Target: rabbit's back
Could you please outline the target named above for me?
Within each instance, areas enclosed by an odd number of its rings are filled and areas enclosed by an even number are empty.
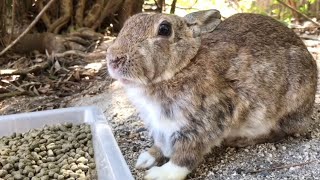
[[[294,45],[296,46],[305,47],[303,43],[300,39],[292,30],[288,28],[283,24],[270,17],[262,15],[257,14],[245,13],[241,13],[232,16],[221,23],[216,29],[213,33],[220,32],[221,36],[227,41],[232,41],[239,45],[248,47],[253,46],[257,48],[265,46],[280,46],[286,48],[290,47]]]
[[[297,132],[298,129],[308,125],[307,120],[303,119],[309,116],[312,110],[316,91],[317,81],[317,69],[315,61],[300,38],[291,30],[275,20],[267,16],[252,14],[237,14],[223,21],[212,33],[206,34],[203,38],[203,45],[208,52],[214,56],[219,56],[219,58],[208,58],[215,64],[223,64],[222,68],[218,69],[222,72],[218,72],[224,76],[226,82],[231,86],[241,99],[245,99],[250,107],[249,117],[247,122],[241,125],[244,129],[239,129],[231,133],[235,136],[248,136],[251,132],[255,137],[257,133],[252,131],[255,122],[259,123],[259,119],[270,123],[262,123],[264,127],[255,129],[262,132],[269,125],[273,127],[279,125],[286,133]],[[299,122],[294,122],[293,115]],[[250,131],[245,129],[245,127],[250,127]]]

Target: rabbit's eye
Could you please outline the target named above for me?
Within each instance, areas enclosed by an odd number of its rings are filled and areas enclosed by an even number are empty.
[[[171,25],[168,21],[164,21],[160,24],[158,32],[158,35],[163,36],[170,36],[171,34]]]

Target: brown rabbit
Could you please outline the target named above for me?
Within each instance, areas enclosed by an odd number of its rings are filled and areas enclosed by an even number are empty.
[[[288,135],[302,132],[308,127],[315,97],[317,82],[317,69],[315,61],[308,51],[304,44],[294,32],[270,17],[254,14],[237,14],[225,20],[220,23],[220,13],[216,10],[195,12],[182,18],[175,15],[141,13],[133,16],[125,24],[114,43],[107,50],[108,70],[110,75],[123,83],[129,97],[138,109],[154,141],[154,145],[147,151],[142,153],[137,160],[136,168],[150,168],[146,173],[145,179],[170,179],[174,180],[183,179],[200,163],[205,154],[209,153],[212,147],[223,144],[237,146],[244,146],[257,143],[270,142]],[[162,166],[156,166],[165,157],[171,159]]]

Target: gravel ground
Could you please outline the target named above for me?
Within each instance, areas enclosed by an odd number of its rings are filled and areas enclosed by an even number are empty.
[[[278,143],[270,143],[251,146],[244,148],[236,148],[222,147],[213,149],[213,152],[206,157],[204,162],[191,174],[188,177],[188,179],[265,179],[320,179],[320,126],[319,122],[320,110],[320,104],[316,104],[313,117],[313,125],[310,129],[310,133],[305,137],[290,137]],[[115,137],[135,179],[142,179],[145,171],[139,171],[134,168],[135,162],[139,154],[151,145],[147,132],[133,107],[129,103],[124,92],[116,81],[110,87],[105,93],[95,96],[82,97],[73,101],[69,106],[96,105],[102,109],[113,128]]]

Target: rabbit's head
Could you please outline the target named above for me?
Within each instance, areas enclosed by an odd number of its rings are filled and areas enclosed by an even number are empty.
[[[200,47],[201,41],[201,34],[211,32],[220,22],[220,13],[216,10],[208,10],[189,14],[184,17],[180,17],[175,15],[161,14],[153,14],[141,13],[133,16],[127,20],[115,41],[107,50],[108,70],[110,75],[114,78],[119,80],[125,84],[147,85],[169,79],[186,66],[196,55]]]

